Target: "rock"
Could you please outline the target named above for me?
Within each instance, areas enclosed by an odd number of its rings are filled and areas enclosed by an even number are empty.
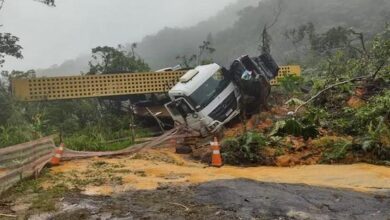
[[[180,146],[176,147],[176,153],[179,154],[188,154],[192,153],[192,148],[188,146]]]

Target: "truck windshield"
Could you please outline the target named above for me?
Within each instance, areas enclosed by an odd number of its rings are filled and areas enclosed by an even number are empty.
[[[222,71],[223,70],[219,70],[214,74],[194,92],[189,96],[194,105],[197,110],[202,109],[206,106],[214,99],[229,85],[230,81],[227,77],[225,77]]]

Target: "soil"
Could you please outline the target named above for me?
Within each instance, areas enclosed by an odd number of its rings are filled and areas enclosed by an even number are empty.
[[[328,128],[318,127],[319,136],[305,140],[303,137],[295,137],[290,135],[281,137],[268,137],[277,121],[289,118],[288,113],[294,111],[294,107],[283,105],[279,105],[271,108],[270,110],[253,116],[246,121],[245,125],[239,121],[235,121],[229,124],[221,136],[225,139],[237,138],[244,134],[245,130],[251,132],[262,133],[269,143],[265,146],[261,146],[261,150],[258,151],[258,156],[265,159],[259,161],[254,164],[248,164],[247,160],[238,162],[245,165],[261,165],[285,167],[300,165],[312,165],[325,163],[330,164],[338,163],[339,164],[348,164],[365,162],[374,163],[385,163],[382,158],[386,158],[387,153],[375,154],[368,152],[364,152],[350,148],[346,151],[344,156],[337,157],[333,147],[341,143],[354,143],[354,137],[338,134]],[[364,105],[364,101],[360,97],[364,93],[357,89],[356,95],[351,97],[348,103],[352,108],[358,108]],[[193,158],[198,160],[201,158],[208,157],[210,153],[209,146],[201,146],[205,149],[200,148],[196,149],[193,154]],[[381,143],[390,144],[390,138],[386,137],[381,137]],[[279,140],[269,142],[273,138],[280,138]],[[221,152],[224,153],[223,140],[222,142]],[[201,161],[208,162],[202,159]]]

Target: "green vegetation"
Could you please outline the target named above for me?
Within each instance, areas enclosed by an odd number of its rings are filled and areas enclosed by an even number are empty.
[[[221,156],[224,158],[224,162],[230,164],[245,164],[258,163],[262,162],[262,158],[259,152],[262,146],[266,146],[266,138],[260,134],[252,132],[248,132],[237,138],[224,140],[222,144],[223,151]]]
[[[273,145],[278,156],[291,151],[300,144],[291,143],[285,139],[301,138],[306,142],[323,138],[330,134],[336,136],[351,137],[352,140],[335,142],[330,145],[319,145],[326,152],[320,156],[325,161],[339,161],[356,154],[369,156],[374,160],[390,160],[390,125],[389,120],[390,98],[390,68],[389,64],[390,50],[390,28],[386,23],[389,19],[390,1],[380,0],[373,5],[371,1],[359,0],[330,1],[312,0],[274,1],[269,0],[258,2],[248,0],[233,4],[213,18],[194,27],[185,29],[167,28],[153,36],[149,36],[139,43],[115,48],[105,46],[92,49],[92,59],[89,63],[89,74],[107,74],[150,70],[149,66],[138,54],[147,60],[154,69],[180,62],[186,67],[215,61],[227,67],[233,59],[242,54],[258,54],[260,50],[270,51],[280,64],[299,64],[305,69],[301,77],[289,76],[280,81],[280,87],[272,90],[279,104],[287,100],[286,108],[294,114],[274,119],[272,127],[256,138],[257,131],[251,131],[225,143],[225,159],[235,164],[240,163],[241,159],[247,159],[252,163],[261,162],[262,156],[256,156],[265,145]],[[79,150],[102,150],[119,149],[131,144],[129,140],[129,116],[120,108],[123,101],[139,101],[144,96],[135,96],[54,102],[20,103],[14,100],[9,91],[9,80],[18,77],[30,78],[35,77],[34,71],[20,72],[16,71],[4,72],[0,82],[0,148],[55,133],[61,133],[67,146]],[[4,62],[4,56],[22,57],[18,38],[10,34],[2,33],[0,37],[0,44],[5,45],[0,52],[0,65]],[[139,135],[143,136],[145,131],[138,130]]]
[[[17,185],[9,190],[4,194],[4,198],[23,198],[22,202],[23,201],[32,206],[28,209],[37,211],[46,212],[54,211],[56,208],[56,201],[64,196],[65,194],[70,192],[70,190],[67,186],[62,183],[57,183],[46,189],[42,187],[43,183],[54,178],[54,177],[44,169],[40,178],[34,179],[28,179],[20,181]],[[60,177],[56,177],[57,179]]]
[[[274,118],[272,127],[264,132],[263,141],[259,143],[246,144],[247,137],[257,132],[256,127],[248,133],[244,133],[235,138],[227,140],[223,145],[222,152],[226,163],[239,164],[244,161],[261,163],[265,164],[269,162],[263,160],[268,156],[276,160],[280,156],[289,155],[303,161],[314,155],[318,162],[326,163],[362,161],[382,162],[386,165],[390,160],[390,26],[386,26],[385,30],[373,37],[371,41],[362,41],[352,42],[348,39],[356,32],[340,27],[332,28],[322,34],[315,34],[312,38],[317,37],[322,42],[329,42],[326,47],[317,47],[311,45],[308,58],[301,60],[308,65],[302,77],[287,77],[281,80],[279,88],[273,89],[274,97],[277,97],[277,105],[281,105],[281,100],[285,100],[284,106],[291,113]],[[316,62],[310,61],[313,54],[318,58]],[[259,149],[270,148],[267,152]],[[336,46],[330,42],[338,42]],[[364,39],[360,34],[358,39]],[[269,164],[276,164],[272,160]],[[315,44],[309,41],[308,45]],[[307,103],[301,100],[309,100]],[[310,153],[301,153],[307,151]]]
[[[98,151],[123,149],[133,144],[130,139],[131,133],[129,128],[130,122],[130,117],[129,113],[123,110],[121,102],[130,100],[134,101],[140,98],[139,96],[131,96],[115,98],[98,98],[79,100],[72,100],[28,103],[15,101],[10,92],[10,81],[14,78],[35,78],[35,72],[31,70],[26,72],[14,71],[11,72],[3,71],[0,80],[0,147],[4,147],[24,142],[45,136],[54,134],[58,134],[62,136],[67,147],[77,150]],[[145,71],[149,70],[148,65],[144,63],[142,59],[132,54],[127,53],[119,48],[105,47],[98,47],[93,49],[93,59],[91,62],[91,71],[87,74],[109,74],[115,72],[132,72]],[[148,131],[144,129],[136,129],[136,137],[144,137],[148,135]]]

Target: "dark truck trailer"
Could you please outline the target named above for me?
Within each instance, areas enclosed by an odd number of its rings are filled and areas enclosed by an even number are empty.
[[[257,113],[262,110],[267,109],[268,98],[270,94],[271,89],[270,80],[274,79],[278,74],[279,68],[272,56],[268,54],[264,54],[257,57],[249,57],[248,55],[242,56],[234,61],[231,66],[229,72],[230,76],[234,82],[239,88],[242,96],[241,101],[241,107],[245,114],[253,114]]]

